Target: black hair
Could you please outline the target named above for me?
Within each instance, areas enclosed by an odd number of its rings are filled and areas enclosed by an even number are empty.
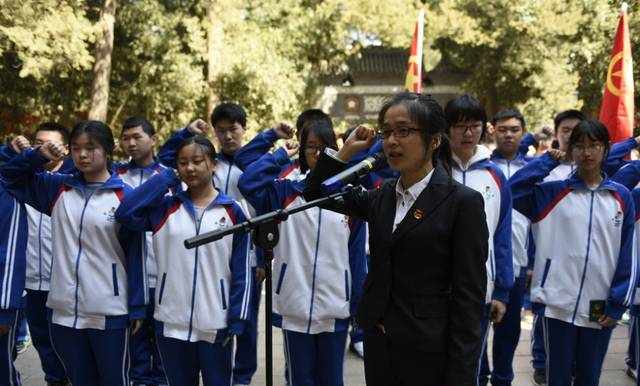
[[[215,127],[220,121],[227,120],[233,123],[239,123],[243,130],[246,126],[247,120],[247,116],[245,110],[239,105],[235,103],[228,102],[224,102],[216,106],[213,111],[211,115],[211,124]]]
[[[154,126],[146,119],[143,117],[133,116],[126,119],[123,124],[121,135],[127,130],[133,128],[140,126],[145,133],[150,137],[154,136],[156,132]]]
[[[604,165],[604,161],[608,155],[610,147],[610,137],[606,126],[597,120],[589,119],[584,119],[573,130],[569,139],[569,151],[572,151],[574,146],[579,142],[585,138],[587,138],[595,142],[601,142],[604,146],[603,161],[601,166]]]
[[[513,118],[518,119],[523,130],[526,128],[526,124],[525,119],[521,112],[516,108],[512,108],[510,109],[505,109],[500,111],[493,116],[491,123],[495,126],[498,121],[506,120]]]
[[[35,133],[42,131],[54,131],[59,133],[62,137],[65,144],[68,144],[69,140],[69,129],[64,126],[60,124],[53,122],[45,122],[37,126]]]
[[[187,146],[194,144],[200,147],[203,153],[209,157],[211,161],[215,162],[217,157],[217,153],[213,144],[209,139],[202,135],[199,134],[185,139],[178,145],[176,153],[176,157],[182,149]]]
[[[450,127],[464,121],[473,120],[477,120],[482,122],[482,128],[481,141],[484,137],[486,132],[487,114],[485,109],[479,100],[469,94],[465,94],[449,101],[445,106],[444,113],[447,121]]]
[[[336,140],[336,136],[332,126],[327,124],[327,122],[323,120],[320,120],[313,122],[303,130],[301,135],[299,152],[300,156],[299,158],[300,168],[304,174],[309,168],[308,164],[307,164],[305,155],[306,143],[310,132],[313,132],[322,142],[326,147],[336,150],[338,149]]]
[[[426,149],[434,138],[439,136],[441,140],[438,148],[433,151],[432,160],[434,166],[440,164],[449,172],[452,161],[452,155],[447,133],[449,125],[446,119],[441,105],[429,94],[421,94],[409,92],[402,92],[394,96],[384,103],[378,115],[378,126],[383,127],[385,114],[393,106],[401,105],[405,107],[411,119],[418,127],[421,133],[425,147]]]
[[[581,111],[573,109],[569,109],[571,110],[566,110],[559,113],[555,116],[554,121],[554,131],[557,132],[559,126],[564,120],[569,119],[576,119],[582,121],[586,119],[586,117]]]
[[[115,144],[112,132],[108,125],[103,122],[94,120],[80,121],[74,126],[70,136],[70,142],[71,142],[82,134],[87,134],[91,141],[96,143],[104,149],[107,159],[109,169],[110,167],[111,161]]]
[[[323,122],[327,125],[333,129],[333,123],[329,115],[328,115],[323,111],[319,109],[307,109],[298,115],[297,119],[295,124],[297,133],[296,134],[297,137],[301,138],[304,132],[309,126],[318,121]]]

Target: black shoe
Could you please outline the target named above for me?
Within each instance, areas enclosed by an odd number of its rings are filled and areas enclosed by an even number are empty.
[[[534,369],[533,379],[535,384],[540,385],[546,385],[546,369]]]

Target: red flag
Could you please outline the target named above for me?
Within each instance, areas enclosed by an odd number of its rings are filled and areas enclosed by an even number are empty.
[[[423,48],[424,16],[424,11],[420,11],[414,31],[408,64],[408,68],[405,83],[405,89],[413,92],[420,93],[422,88],[422,70]]]
[[[617,142],[631,137],[633,133],[634,117],[634,94],[633,71],[631,48],[627,14],[625,5],[623,5],[620,16],[610,62],[608,68],[607,75],[599,117],[600,120],[608,129],[612,142]]]

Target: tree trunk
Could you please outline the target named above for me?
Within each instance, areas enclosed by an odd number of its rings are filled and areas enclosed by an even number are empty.
[[[221,66],[221,55],[223,36],[223,25],[221,21],[215,17],[221,13],[216,12],[216,1],[210,0],[207,10],[207,20],[206,24],[207,28],[207,90],[208,94],[207,105],[207,118],[209,118],[214,108],[219,102],[219,97],[214,90],[214,82],[219,73]]]
[[[113,48],[114,30],[116,7],[116,0],[104,0],[103,7],[101,11],[100,22],[102,31],[101,36],[96,40],[95,55],[95,60],[93,70],[93,78],[91,96],[91,106],[89,111],[88,118],[94,120],[106,121],[107,116],[109,93],[109,87],[111,67],[111,60]]]

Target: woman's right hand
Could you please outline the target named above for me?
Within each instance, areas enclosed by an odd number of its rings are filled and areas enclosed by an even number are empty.
[[[46,143],[38,148],[39,153],[46,158],[51,161],[56,161],[64,158],[65,154],[65,148],[62,144],[50,141]]]
[[[344,143],[343,147],[338,151],[337,156],[341,161],[347,162],[356,154],[371,147],[375,143],[376,137],[374,130],[366,126],[360,125],[352,132]]]

